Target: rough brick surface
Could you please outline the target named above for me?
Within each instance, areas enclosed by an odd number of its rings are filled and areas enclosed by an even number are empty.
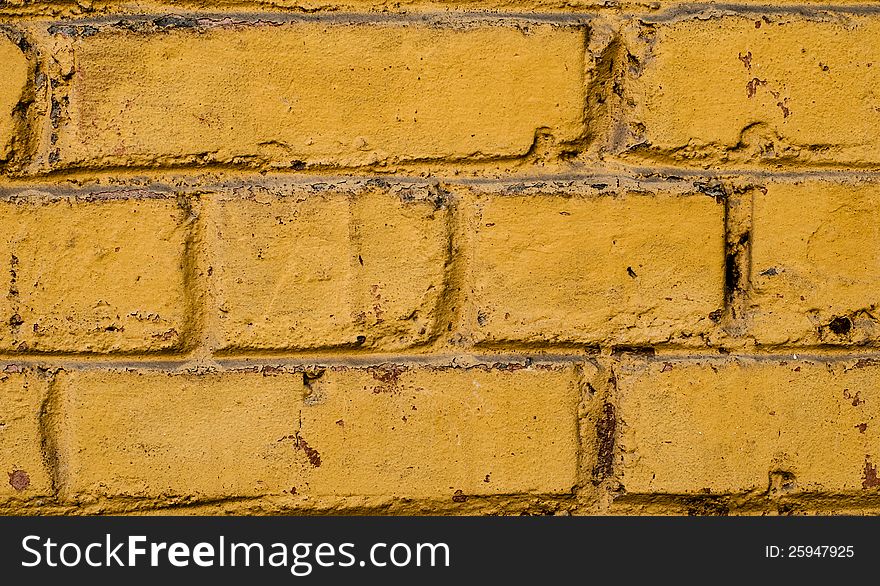
[[[0,349],[7,351],[127,352],[164,350],[180,346],[185,324],[184,254],[188,215],[173,198],[157,198],[145,193],[141,199],[66,198],[22,198],[0,202],[0,224],[4,232],[0,244],[0,257],[7,268],[6,294],[0,300],[0,313],[4,325],[0,330]]]
[[[15,111],[25,92],[28,72],[28,65],[27,58],[15,44],[0,33],[0,61],[4,67],[4,74],[0,84],[0,165],[11,156],[17,120]]]
[[[212,498],[261,495],[323,497],[436,498],[452,501],[453,496],[523,493],[566,493],[576,484],[577,422],[578,391],[572,368],[534,368],[512,372],[481,369],[439,369],[387,365],[364,370],[341,369],[287,373],[275,370],[217,375],[195,375],[148,372],[63,372],[56,383],[65,403],[61,448],[69,499],[87,499],[101,496]]]
[[[770,185],[754,193],[751,292],[749,298],[752,329],[757,340],[767,345],[793,342],[843,345],[872,342],[880,333],[873,312],[879,303],[880,265],[876,262],[880,251],[880,189],[876,184],[834,183],[810,181],[803,183]]]
[[[429,340],[434,331],[435,314],[443,289],[448,250],[447,211],[426,200],[405,202],[396,195],[380,192],[358,193],[333,192],[306,196],[263,194],[244,201],[237,197],[222,199],[216,203],[217,243],[213,273],[216,285],[221,349],[260,349],[320,347],[399,348]]]
[[[347,26],[328,24],[291,24],[276,26],[213,27],[195,31],[178,28],[147,35],[115,31],[81,36],[72,42],[76,70],[70,82],[69,121],[61,128],[57,146],[60,165],[146,165],[202,162],[266,164],[275,167],[296,167],[305,164],[355,166],[386,161],[441,158],[489,158],[522,155],[531,148],[537,131],[545,129],[560,141],[575,140],[583,133],[584,71],[584,32],[578,29],[535,25],[527,32],[511,27],[444,28],[415,26]],[[170,134],[168,120],[175,120]]]
[[[520,340],[530,342],[558,341],[595,343],[611,340],[624,343],[643,344],[702,333],[712,326],[710,315],[724,305],[724,283],[723,206],[703,194],[626,193],[620,194],[601,193],[588,197],[530,196],[485,196],[476,203],[473,283],[474,325],[478,341]]]
[[[874,361],[767,360],[757,361],[747,359],[691,361],[670,359],[624,363],[618,371],[621,433],[619,443],[620,480],[627,493],[727,493],[783,491],[841,492],[875,490],[877,457],[878,369]]]
[[[43,459],[40,414],[47,391],[47,379],[32,372],[22,373],[19,368],[5,365],[0,374],[0,476],[0,503],[42,496],[52,495],[52,483]]]
[[[646,46],[639,65],[641,72],[633,88],[634,109],[628,124],[633,150],[691,165],[727,163],[786,164],[877,164],[880,160],[880,123],[876,114],[880,103],[874,92],[880,73],[877,64],[880,60],[880,21],[875,16],[815,17],[758,14],[683,20],[632,33],[635,47]]]

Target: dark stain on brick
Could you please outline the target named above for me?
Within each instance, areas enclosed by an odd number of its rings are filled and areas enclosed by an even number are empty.
[[[264,377],[271,376],[275,376],[283,373],[284,371],[283,367],[279,366],[265,365],[261,367],[260,371]]]
[[[294,444],[296,449],[300,449],[304,452],[310,463],[314,468],[320,467],[321,463],[321,457],[318,451],[310,446],[297,430],[295,434],[295,440]]]
[[[876,466],[871,463],[869,456],[866,456],[863,472],[863,480],[862,485],[863,489],[867,489],[880,487],[880,477],[878,477]]]
[[[310,391],[314,391],[314,382],[320,379],[325,373],[325,369],[317,369],[315,370],[304,370],[302,374],[303,378],[303,385]]]
[[[631,268],[633,267],[628,266],[626,270],[627,270],[627,274],[632,278],[636,278],[638,276],[637,275],[633,269]]]
[[[876,365],[880,363],[877,359],[865,358],[857,360],[855,364],[850,369],[860,369]]]
[[[630,354],[642,356],[654,356],[656,352],[655,348],[651,347],[638,346],[616,345],[611,348],[613,355]]]
[[[28,474],[23,470],[15,470],[8,474],[9,479],[8,480],[9,484],[13,487],[13,489],[19,492],[26,490],[30,484],[30,479]]]
[[[849,388],[843,389],[843,394],[844,398],[851,401],[852,406],[856,407],[860,406],[866,402],[860,398],[860,391],[856,391],[855,393],[851,393]]]
[[[368,371],[374,379],[381,384],[373,388],[373,394],[379,394],[385,392],[394,392],[398,390],[399,384],[399,377],[406,370],[405,366],[384,364],[379,366],[368,368]]]
[[[730,252],[726,255],[725,264],[725,284],[729,294],[731,294],[740,288],[741,272],[737,262],[738,254],[737,252]]]
[[[713,497],[695,497],[687,500],[687,516],[728,516],[730,511],[729,506],[724,499]]]
[[[152,21],[154,25],[161,29],[170,29],[193,28],[197,27],[199,24],[197,19],[174,15],[166,15]]]
[[[602,412],[596,423],[596,432],[598,444],[597,455],[597,462],[592,471],[593,483],[598,484],[612,475],[613,471],[613,466],[617,424],[615,406],[609,402],[605,402],[602,407]]]
[[[705,182],[697,181],[693,184],[697,191],[714,198],[717,203],[723,203],[727,197],[727,192],[723,184],[715,181],[711,182]]]
[[[17,285],[17,271],[19,263],[18,257],[14,254],[10,255],[10,279],[9,292],[8,294],[10,298],[14,298],[18,297],[19,293]]]
[[[861,423],[854,426],[854,427],[859,430],[860,433],[865,433],[868,426],[868,424],[866,423]]]
[[[839,316],[832,319],[828,326],[828,327],[834,334],[842,336],[849,334],[853,326],[852,320],[846,316]]]
[[[463,492],[464,491],[460,490],[456,490],[452,497],[453,502],[460,503],[466,502],[468,498]]]
[[[754,77],[751,81],[747,82],[746,87],[747,98],[753,98],[755,95],[759,86],[767,84],[766,80],[762,80]]]
[[[796,486],[796,476],[791,472],[783,470],[771,470],[769,474],[768,494],[773,495],[792,491]]]
[[[752,53],[749,51],[745,56],[741,53],[738,54],[738,58],[744,65],[747,70],[750,70],[751,68]]]
[[[47,28],[50,35],[59,35],[71,38],[86,38],[98,34],[99,31],[96,27],[89,25],[60,24],[62,25],[52,25]]]

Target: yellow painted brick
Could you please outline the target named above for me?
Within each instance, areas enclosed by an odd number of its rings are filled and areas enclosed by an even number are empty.
[[[3,65],[3,75],[0,81],[0,162],[9,158],[16,125],[14,111],[22,97],[27,82],[28,72],[28,65],[27,58],[17,46],[0,33],[0,61]]]
[[[368,371],[352,369],[326,373],[326,382],[317,385],[309,407],[302,409],[302,436],[322,454],[322,466],[314,471],[307,482],[314,491],[337,495],[393,495],[403,497],[450,498],[459,490],[468,495],[527,493],[569,493],[577,481],[577,405],[579,398],[572,366],[562,367],[539,367],[519,370],[451,369],[385,367]]]
[[[61,166],[144,165],[202,162],[261,164],[296,168],[304,162],[348,166],[400,160],[473,157],[478,159],[522,155],[530,150],[539,129],[546,129],[561,141],[578,139],[584,131],[584,30],[532,24],[527,32],[515,27],[493,26],[466,28],[383,25],[356,26],[321,23],[296,23],[273,26],[211,27],[194,31],[178,29],[147,35],[112,30],[72,41],[77,68],[70,87],[70,122],[60,130],[58,145]]]
[[[880,96],[876,89],[880,80],[880,19],[874,16],[841,15],[821,21],[793,15],[775,15],[766,19],[752,15],[689,20],[656,26],[656,37],[650,37],[651,54],[646,60],[633,98],[637,105],[630,123],[636,135],[631,144],[643,143],[639,149],[702,165],[724,162],[762,162],[875,164],[880,161]]]
[[[38,496],[48,496],[52,494],[51,480],[44,464],[41,448],[40,416],[41,406],[46,396],[47,384],[45,379],[33,373],[20,371],[17,367],[4,365],[4,369],[0,374],[0,502],[13,499],[23,499]]]
[[[880,428],[880,369],[875,361],[743,360],[668,360],[633,361],[617,369],[620,406],[620,479],[627,493],[732,493],[769,490],[833,492],[860,491],[877,487],[876,467],[880,456],[877,439]]]
[[[433,332],[438,302],[444,287],[445,266],[448,252],[447,211],[426,200],[406,202],[386,192],[347,193],[333,192],[302,197],[267,195],[251,199],[221,198],[216,207],[218,219],[217,258],[213,273],[216,285],[221,349],[309,348],[343,346],[370,348],[400,348],[428,340]]]
[[[724,282],[723,206],[705,195],[629,194],[585,197],[540,196],[486,196],[478,199],[472,278],[474,283],[471,322],[478,342],[517,340],[533,342],[590,342],[651,343],[705,332],[713,326],[710,314],[723,306]]]
[[[58,375],[58,390],[63,398],[62,447],[67,496],[75,499],[102,496],[209,498],[293,494],[306,497],[452,498],[459,489],[466,495],[569,492],[576,481],[577,449],[577,391],[572,367],[504,370],[385,367],[371,370],[336,369],[304,385],[303,373],[233,373],[198,375],[155,372],[63,372]]]
[[[0,201],[0,224],[3,234],[0,244],[0,255],[8,276],[5,295],[0,298],[0,349],[25,351],[114,352],[163,350],[179,346],[185,318],[185,297],[183,267],[186,215],[172,198],[111,200],[65,198],[47,199]]]
[[[754,193],[752,243],[752,270],[748,317],[752,334],[760,343],[775,344],[795,342],[845,344],[864,343],[878,337],[880,330],[872,314],[880,302],[880,265],[876,262],[880,254],[880,187],[875,183],[841,184],[819,181],[793,184],[771,184]]]

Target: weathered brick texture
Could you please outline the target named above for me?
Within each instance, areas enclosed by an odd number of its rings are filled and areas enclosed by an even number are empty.
[[[620,404],[620,481],[626,493],[701,493],[724,494],[754,491],[804,491],[836,493],[872,488],[879,483],[876,476],[877,369],[876,362],[863,360],[752,359],[627,361],[619,367],[617,379]]]
[[[20,501],[35,497],[45,497],[53,495],[53,487],[45,456],[42,451],[41,413],[47,396],[47,378],[34,373],[24,373],[16,367],[6,367],[0,374],[0,465],[3,475],[0,485],[0,507],[12,501]]]
[[[63,403],[59,455],[65,475],[61,492],[67,499],[82,500],[103,496],[122,496],[152,499],[280,496],[295,503],[307,498],[313,507],[350,496],[353,505],[402,498],[449,499],[522,492],[542,494],[569,493],[577,482],[577,405],[579,398],[573,367],[538,367],[508,371],[483,367],[455,369],[382,365],[365,369],[335,368],[320,371],[286,372],[279,368],[263,368],[261,372],[232,372],[219,375],[178,374],[158,372],[63,372],[58,375],[55,389]]]
[[[634,77],[632,114],[626,125],[631,135],[628,145],[632,151],[689,165],[748,164],[774,165],[779,163],[799,166],[825,164],[865,166],[880,163],[880,124],[877,117],[878,99],[873,92],[880,74],[876,64],[880,58],[880,20],[875,16],[842,15],[838,17],[748,14],[709,19],[685,19],[629,31],[635,42],[638,74]]]
[[[207,214],[214,224],[217,244],[212,259],[221,349],[277,349],[322,347],[399,348],[428,341],[435,334],[438,305],[444,288],[449,236],[447,209],[428,200],[402,201],[400,196],[381,191],[354,194],[338,191],[309,195],[265,193],[243,200],[235,196],[218,198]]]
[[[0,63],[3,63],[4,71],[3,77],[0,81],[0,164],[9,159],[14,149],[16,140],[20,141],[24,138],[16,135],[16,124],[18,120],[16,109],[26,92],[29,65],[25,54],[11,40],[0,35]]]
[[[186,327],[186,293],[184,281],[184,256],[189,214],[174,199],[144,192],[117,200],[96,196],[55,198],[33,194],[0,202],[0,226],[3,232],[0,253],[7,275],[6,293],[0,300],[0,314],[7,327],[0,330],[0,349],[5,351],[124,352],[167,350],[179,346]]]
[[[478,341],[508,341],[648,344],[703,333],[714,325],[709,315],[724,307],[724,280],[723,205],[703,194],[630,193],[597,193],[582,197],[492,195],[478,198],[474,210],[473,318]]]
[[[532,147],[537,130],[547,130],[557,141],[576,141],[584,130],[584,33],[582,29],[535,25],[527,32],[511,27],[440,28],[419,26],[349,26],[305,23],[274,26],[212,26],[190,31],[182,27],[148,33],[72,32],[72,57],[76,64],[69,85],[69,108],[55,148],[60,166],[191,164],[195,162],[259,164],[285,168],[312,165],[351,166],[418,159],[487,159],[522,155]]]
[[[524,0],[287,1],[84,3],[10,0],[0,8],[0,514],[160,513],[651,514],[877,513],[880,500],[875,424],[879,357],[880,223],[880,18],[871,4],[627,2]]]
[[[752,269],[749,316],[756,339],[763,344],[814,343],[845,345],[873,343],[880,333],[873,311],[878,304],[878,285],[880,281],[880,187],[873,183],[834,183],[823,181],[808,181],[803,183],[769,185],[754,193]]]

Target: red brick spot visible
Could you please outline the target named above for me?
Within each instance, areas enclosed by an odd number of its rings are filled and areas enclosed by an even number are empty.
[[[860,423],[854,427],[860,431],[860,433],[865,433],[866,429],[867,429],[868,425],[867,423]]]
[[[849,391],[849,389],[844,389],[843,394],[844,398],[852,400],[852,406],[857,407],[865,403],[865,401],[860,398],[860,391],[855,392],[854,394]]]
[[[24,470],[15,470],[8,474],[9,478],[9,484],[17,491],[23,491],[29,487],[30,483],[29,475]]]
[[[319,452],[315,449],[309,446],[305,439],[300,436],[299,432],[296,432],[295,437],[295,447],[304,451],[311,465],[316,468],[321,466],[321,458]]]
[[[758,78],[753,78],[751,81],[747,82],[746,87],[747,98],[753,98],[755,95],[759,86],[768,84],[766,80],[762,80]]]
[[[880,487],[880,478],[877,473],[877,469],[875,465],[871,464],[869,457],[866,455],[865,466],[863,472],[863,481],[862,485],[864,490],[865,489]]]
[[[372,392],[375,394],[386,393],[394,393],[399,392],[399,376],[406,371],[405,367],[396,365],[380,365],[382,366],[372,367],[368,369],[373,378],[383,384],[381,384],[373,388]]]

